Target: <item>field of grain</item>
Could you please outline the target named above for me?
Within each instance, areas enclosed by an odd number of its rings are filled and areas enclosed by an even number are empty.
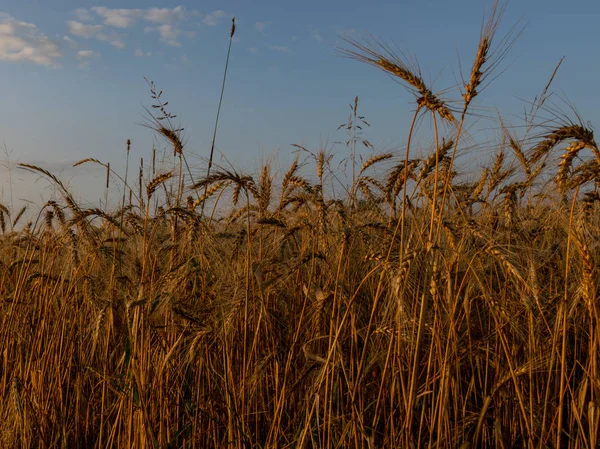
[[[345,130],[348,165],[342,174],[327,151],[298,147],[298,159],[284,172],[275,174],[268,162],[256,176],[214,164],[209,174],[193,175],[185,159],[186,149],[157,88],[150,83],[155,108],[148,109],[148,125],[166,140],[177,162],[168,171],[146,166],[134,180],[115,172],[106,161],[86,159],[79,164],[101,164],[123,193],[115,210],[82,207],[57,176],[36,165],[20,166],[50,180],[61,193],[24,224],[23,213],[0,204],[0,446],[4,448],[343,448],[461,448],[526,447],[597,448],[600,444],[600,309],[598,298],[600,152],[589,125],[573,112],[560,112],[548,100],[552,79],[536,97],[519,126],[505,127],[499,119],[497,142],[475,142],[467,132],[473,103],[518,33],[495,37],[500,13],[494,11],[483,27],[478,49],[463,85],[454,94],[461,102],[449,102],[428,88],[419,71],[385,44],[375,40],[347,41],[343,54],[386,71],[415,95],[414,122],[405,124],[409,137],[401,154],[378,154],[360,134],[367,126],[354,101]],[[480,173],[464,177],[455,157],[493,147],[496,155]],[[426,124],[432,131],[432,148],[416,148],[412,138]],[[371,152],[371,157],[359,162],[359,151]]]

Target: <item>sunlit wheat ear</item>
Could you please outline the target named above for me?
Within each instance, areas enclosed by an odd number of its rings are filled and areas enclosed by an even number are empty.
[[[531,154],[529,160],[530,164],[535,164],[547,155],[555,146],[564,141],[572,139],[583,143],[586,148],[590,149],[598,160],[600,160],[600,153],[597,145],[594,139],[594,135],[593,131],[580,124],[568,124],[554,129],[542,136],[542,140],[535,146],[531,150]]]
[[[184,145],[179,136],[179,130],[174,130],[167,128],[163,126],[155,130],[167,139],[171,144],[173,148],[175,154],[182,154]]]
[[[470,195],[470,201],[474,203],[475,202],[479,201],[480,196],[484,190],[489,174],[489,168],[484,168],[477,183],[475,184],[473,189]]]
[[[409,163],[405,170],[405,163],[404,161],[392,168],[387,177],[385,188],[385,193],[388,201],[392,201],[400,192],[404,185],[405,171],[406,169],[406,179],[416,179],[414,171],[418,165],[418,160],[409,160]]]
[[[104,326],[107,315],[107,310],[110,306],[106,303],[101,309],[97,316],[96,315],[95,321],[93,326],[92,337],[92,345],[91,349],[89,353],[90,357],[93,358],[96,352],[98,341],[99,336],[101,331]]]
[[[219,181],[211,185],[208,189],[207,187],[206,193],[204,193],[195,200],[192,205],[192,209],[196,208],[205,202],[216,193],[221,190],[225,189],[227,186],[231,184],[231,181]]]
[[[559,169],[555,179],[558,186],[562,189],[566,187],[568,183],[573,161],[580,151],[586,148],[585,142],[578,142],[573,143],[566,148],[561,156],[561,159],[559,163]]]
[[[170,172],[165,172],[167,173],[160,174],[153,179],[149,181],[147,185],[146,186],[146,193],[148,198],[150,198],[153,194],[159,185],[160,185],[172,177],[174,175]]]
[[[372,166],[382,161],[390,159],[393,157],[393,153],[385,153],[383,154],[375,155],[366,160],[364,164],[362,166],[359,173],[359,177],[361,175],[368,169]]]
[[[523,146],[521,141],[515,137],[511,131],[505,126],[504,121],[500,118],[500,122],[502,129],[502,135],[504,140],[502,144],[509,147],[515,155],[528,179],[531,178],[532,172],[531,167],[527,158],[523,150]]]
[[[454,145],[454,141],[450,139],[447,141],[443,141],[437,150],[431,153],[423,163],[417,179],[421,180],[429,176],[436,166],[436,162],[441,163],[449,151]]]
[[[317,161],[317,175],[322,184],[323,178],[324,169],[325,161],[325,155],[324,151],[321,150],[318,154]]]
[[[596,280],[597,266],[586,238],[585,233],[584,224],[580,222],[577,227],[571,231],[580,254],[581,260],[581,266],[583,282],[580,288],[587,307],[592,317],[594,315],[596,306],[594,303],[597,295]]]
[[[58,220],[61,225],[61,226],[65,226],[66,220],[63,210],[56,202],[56,201],[51,200],[46,204],[52,208],[55,216]]]
[[[406,83],[409,90],[413,92],[417,98],[417,104],[422,107],[437,113],[442,118],[449,122],[455,122],[454,115],[442,100],[436,95],[432,91],[426,84],[423,79],[417,64],[413,64],[415,67],[408,63],[389,46],[372,37],[364,39],[362,43],[357,40],[346,38],[342,38],[351,47],[340,49],[340,53],[344,56],[376,67]]]
[[[486,79],[502,60],[513,45],[515,40],[516,29],[513,27],[494,49],[493,45],[493,41],[501,19],[504,12],[504,6],[500,6],[497,1],[493,6],[487,20],[482,27],[476,55],[470,73],[469,80],[464,83],[463,103],[463,112],[465,112],[474,98],[478,95],[483,83]]]
[[[296,156],[295,160],[293,161],[288,170],[285,174],[282,182],[281,189],[284,193],[288,186],[290,178],[294,176],[296,173],[299,167],[298,161],[298,157]]]
[[[596,192],[586,192],[583,197],[581,201],[583,205],[582,210],[584,217],[587,219],[591,218],[595,208],[596,203],[600,202],[600,193]]]
[[[383,193],[384,191],[385,193],[385,185],[380,181],[370,176],[362,175],[361,180],[368,184],[369,184],[374,186]]]
[[[504,169],[505,155],[504,151],[500,151],[496,156],[495,161],[490,174],[487,185],[488,193],[490,193],[494,190],[514,172],[514,168]]]
[[[144,235],[144,229],[142,225],[143,221],[141,217],[137,214],[131,212],[130,211],[125,218],[125,223],[129,225],[139,237]]]
[[[47,209],[44,214],[44,223],[46,227],[49,231],[53,230],[53,226],[54,212],[53,210]]]
[[[593,181],[597,181],[600,177],[600,163],[596,160],[590,160],[580,165],[574,170],[572,174],[567,180],[565,184],[566,188],[575,189],[579,188],[585,184],[589,183]]]
[[[259,206],[262,212],[266,212],[268,208],[271,203],[272,191],[272,178],[271,173],[270,166],[267,162],[262,168],[259,183]]]
[[[299,176],[292,176],[288,181],[290,186],[294,186],[299,187],[307,193],[312,194],[313,192],[313,186],[305,179]]]

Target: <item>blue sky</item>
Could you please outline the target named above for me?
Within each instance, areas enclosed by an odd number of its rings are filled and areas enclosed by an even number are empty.
[[[182,1],[149,3],[144,1],[4,0],[0,2],[0,83],[2,90],[0,113],[0,141],[10,152],[11,161],[33,162],[55,171],[81,195],[92,202],[102,194],[102,175],[92,170],[70,169],[69,164],[86,157],[95,157],[118,167],[124,164],[125,140],[132,139],[132,158],[150,157],[153,140],[152,132],[140,126],[144,106],[152,103],[143,76],[155,81],[184,128],[191,159],[208,156],[228,42],[231,17],[236,16],[237,29],[232,52],[216,148],[238,167],[252,171],[273,153],[285,166],[293,149],[290,144],[299,142],[315,149],[321,142],[343,140],[343,133],[335,129],[348,117],[348,105],[358,94],[361,111],[372,125],[366,135],[380,152],[403,147],[414,98],[382,72],[336,54],[341,35],[356,37],[372,34],[417,57],[425,79],[437,90],[455,88],[460,76],[459,59],[467,73],[476,49],[482,17],[491,2],[470,0],[450,2],[445,0],[359,1]],[[567,56],[554,84],[554,92],[570,101],[592,126],[598,123],[598,58],[600,3],[596,0],[532,0],[509,2],[499,32],[500,36],[516,23],[525,29],[501,67],[505,70],[476,101],[493,115],[496,108],[517,125],[525,100],[530,100],[542,89],[560,57]],[[37,201],[46,184],[20,172],[12,172],[13,201],[25,196]],[[0,201],[7,203],[10,192],[6,172],[1,170]],[[456,88],[448,93],[450,98],[459,98]]]

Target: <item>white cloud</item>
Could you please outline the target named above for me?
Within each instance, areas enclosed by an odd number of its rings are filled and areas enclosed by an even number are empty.
[[[125,44],[121,35],[115,33],[109,32],[111,33],[99,33],[95,36],[98,40],[108,42],[115,47],[119,49],[125,48]]]
[[[91,8],[97,15],[102,18],[105,25],[120,28],[128,28],[134,25],[140,19],[157,24],[168,24],[180,21],[185,19],[185,9],[182,5],[172,8],[162,8],[134,9],[114,9],[98,6]],[[86,17],[89,17],[89,11],[83,10],[87,13]]]
[[[74,12],[74,14],[77,19],[78,20],[82,22],[88,22],[93,21],[93,17],[92,15],[87,9],[83,8],[77,8]]]
[[[161,40],[169,45],[175,46],[179,46],[181,44],[177,40],[180,33],[180,30],[168,24],[162,24],[157,29],[160,35]]]
[[[90,25],[86,24],[76,21],[71,20],[66,23],[69,25],[69,31],[72,35],[81,36],[79,37],[89,38],[93,37],[99,33],[103,29],[103,25]]]
[[[144,11],[140,9],[111,9],[103,7],[93,7],[92,10],[99,16],[103,18],[105,25],[112,26],[118,28],[128,28],[134,25],[139,18],[143,15]]]
[[[35,24],[19,21],[5,13],[0,13],[0,61],[13,62],[25,62],[25,61],[47,66],[58,66],[58,60],[63,56],[60,49],[56,43],[40,32]]]
[[[291,51],[289,47],[283,46],[277,46],[269,45],[268,48],[272,50],[284,53],[287,53]]]
[[[258,50],[256,47],[249,47],[248,49],[248,53],[249,52],[253,54],[257,54]]]
[[[189,59],[187,55],[183,55],[182,57],[181,55],[181,61],[184,65],[185,64],[189,63]]]
[[[117,28],[124,29],[133,27],[138,22],[142,21],[153,25],[144,28],[145,31],[154,31],[158,33],[162,42],[172,46],[180,46],[179,37],[183,34],[189,38],[194,37],[194,31],[183,31],[179,25],[186,19],[186,8],[181,5],[171,8],[160,8],[156,7],[144,9],[115,9],[99,6],[93,7],[89,10],[84,8],[75,9],[74,14],[78,20],[71,20],[67,22],[70,34],[88,39],[93,38],[110,43],[114,46],[121,49],[125,47],[125,36],[109,28]],[[219,20],[222,11],[216,11],[209,20],[215,22]],[[92,12],[101,20],[102,24],[89,23],[94,19]]]
[[[226,13],[222,10],[217,10],[208,14],[204,17],[203,22],[207,25],[211,26],[215,26],[219,24],[221,20],[225,17]]]
[[[83,60],[87,59],[91,59],[96,57],[100,55],[96,52],[92,50],[81,50],[77,52],[77,59]]]
[[[150,22],[161,24],[164,24],[182,20],[185,18],[185,10],[184,6],[180,5],[173,8],[150,8],[144,11],[144,19]]]
[[[74,48],[73,49],[78,47],[78,43],[67,35],[65,35],[64,37],[63,35],[63,40],[68,44],[70,48]]]
[[[257,31],[263,33],[268,25],[269,25],[273,22],[267,21],[257,21],[254,26]]]
[[[160,37],[160,41],[168,45],[178,47],[182,44],[178,40],[179,35],[181,34],[181,30],[171,25],[167,24],[164,24],[157,27],[146,27],[144,30],[147,32],[158,32]]]
[[[113,31],[105,32],[103,25],[90,25],[75,21],[68,21],[69,29],[70,33],[87,39],[91,38],[95,38],[101,41],[108,42],[117,48],[121,49],[125,48],[125,44],[121,35]]]

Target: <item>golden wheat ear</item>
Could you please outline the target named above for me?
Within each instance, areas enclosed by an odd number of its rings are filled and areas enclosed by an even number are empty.
[[[416,62],[410,63],[401,53],[394,50],[388,45],[371,36],[361,41],[350,38],[342,37],[342,40],[348,44],[348,48],[339,49],[341,55],[373,66],[391,75],[395,78],[404,82],[406,86],[417,98],[418,107],[423,107],[437,113],[440,117],[449,122],[455,122],[454,114],[446,105],[425,83]]]
[[[515,43],[522,30],[515,25],[497,42],[496,36],[500,23],[505,11],[506,3],[501,3],[497,0],[493,5],[487,18],[483,22],[476,54],[471,68],[468,81],[463,81],[463,114],[465,114],[474,98],[486,87],[486,81],[502,62]]]

